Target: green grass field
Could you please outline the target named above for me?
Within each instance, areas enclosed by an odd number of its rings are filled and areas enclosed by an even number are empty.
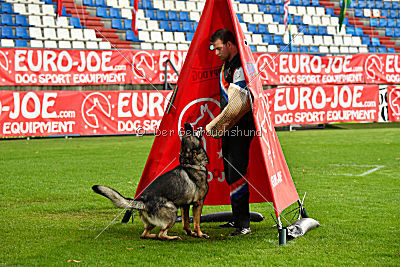
[[[210,235],[209,241],[185,236],[178,222],[168,233],[182,236],[182,241],[166,242],[154,240],[141,240],[139,236],[143,229],[140,219],[136,217],[134,223],[120,224],[122,214],[97,240],[93,239],[122,211],[113,207],[111,202],[91,191],[92,184],[110,185],[129,197],[134,194],[154,137],[113,137],[56,139],[6,140],[0,141],[0,204],[1,208],[0,225],[0,265],[36,265],[49,266],[74,264],[93,265],[159,265],[181,265],[192,266],[215,265],[290,265],[368,265],[400,266],[400,260],[400,128],[333,130],[315,130],[278,133],[287,161],[300,196],[307,192],[306,205],[308,214],[320,222],[322,226],[283,246],[278,246],[278,235],[271,216],[273,210],[268,203],[250,205],[252,210],[262,213],[266,218],[262,223],[252,223],[252,234],[240,237],[229,237],[230,229],[219,229],[217,223],[203,223],[202,230]],[[207,207],[203,213],[231,210],[229,206]]]

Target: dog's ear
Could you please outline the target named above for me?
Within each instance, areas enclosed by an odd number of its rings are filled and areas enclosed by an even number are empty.
[[[185,135],[193,135],[193,129],[190,123],[185,123],[184,125]]]

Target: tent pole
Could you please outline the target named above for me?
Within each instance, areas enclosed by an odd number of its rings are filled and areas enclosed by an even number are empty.
[[[309,218],[309,217],[304,207],[302,202],[299,199],[298,201],[300,213],[299,211],[299,219],[302,218]]]
[[[287,233],[287,229],[282,227],[282,223],[279,216],[278,218],[277,216],[278,225],[279,241],[279,245],[285,245],[287,241],[287,237],[286,239]]]

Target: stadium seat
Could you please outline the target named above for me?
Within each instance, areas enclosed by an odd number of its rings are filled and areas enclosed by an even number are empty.
[[[168,11],[168,19],[171,20],[176,21],[178,20],[178,16],[176,11]]]
[[[315,26],[309,26],[308,29],[308,33],[311,35],[316,35],[317,33],[317,27]]]
[[[130,19],[126,19],[125,18],[124,23],[123,29],[126,30],[131,30],[132,28],[132,20]]]
[[[172,50],[173,51],[178,49],[176,44],[170,43],[166,43],[166,50]]]
[[[55,22],[54,17],[50,16],[42,16],[42,26],[47,27],[56,27],[56,26]]]
[[[71,39],[73,40],[77,40],[77,41],[81,40],[85,40],[85,38],[84,38],[82,29],[74,28],[75,29],[71,29]]]
[[[187,41],[191,42],[193,38],[194,34],[195,33],[186,33],[186,41]]]
[[[127,30],[126,33],[126,40],[128,41],[137,42],[141,42],[135,35],[132,30]]]
[[[101,41],[102,39],[97,37],[96,34],[95,30],[93,29],[83,29],[83,36],[84,40],[97,41]]]
[[[187,12],[180,12],[179,15],[179,19],[182,21],[190,21],[189,17],[189,13]]]
[[[45,40],[44,43],[44,48],[49,48],[53,49],[58,48],[57,42],[54,40]]]
[[[14,40],[10,39],[1,39],[1,44],[0,46],[3,47],[14,47],[15,45]]]
[[[375,37],[373,37],[372,36],[371,41],[372,46],[380,46],[380,43],[379,38]]]
[[[27,17],[24,15],[16,15],[15,18],[15,25],[18,26],[27,26],[27,27],[31,26],[27,21]]]
[[[248,24],[247,26],[247,30],[251,32],[256,33],[258,32],[257,25],[253,24]]]
[[[379,26],[382,27],[386,27],[387,25],[387,19],[385,18],[380,18],[379,21]]]
[[[259,24],[258,27],[258,33],[265,34],[263,33],[268,33],[268,30],[267,25],[263,24]]]
[[[384,9],[383,9],[381,10],[380,11],[380,16],[385,18],[389,17],[389,11]]]
[[[41,40],[31,40],[30,43],[30,47],[35,48],[43,48],[43,41]]]
[[[72,41],[72,48],[77,49],[85,49],[85,45],[83,41]]]
[[[193,27],[192,22],[184,21],[182,25],[182,30],[185,32],[193,32]]]
[[[71,17],[69,20],[71,26],[75,27],[76,28],[82,28],[82,26],[79,18],[75,17]]]
[[[109,11],[109,17],[114,18],[121,18],[120,11],[118,8],[110,8]]]
[[[394,33],[393,28],[389,28],[389,27],[385,29],[385,35],[389,37],[394,37]]]
[[[364,45],[368,45],[369,46],[371,44],[370,39],[368,36],[364,36],[363,38],[362,36],[362,44]]]
[[[16,38],[25,39],[31,39],[31,37],[29,36],[27,28],[23,27],[16,27],[15,30],[15,34]]]
[[[0,25],[3,26],[13,26],[15,25],[13,21],[13,18],[11,14],[1,14]]]
[[[63,28],[57,28],[57,39],[59,40],[63,40],[68,41],[73,39],[71,38],[69,29]]]
[[[19,39],[15,40],[15,47],[28,47],[28,44],[26,40],[17,40]]]
[[[392,28],[396,27],[396,20],[394,19],[389,18],[387,21],[388,23],[387,22],[387,27],[391,27]]]
[[[301,46],[300,49],[300,53],[308,53],[310,51],[309,47],[303,46]]]
[[[171,21],[171,30],[174,31],[182,31],[181,25],[180,22],[176,21]]]
[[[111,28],[115,29],[122,30],[124,29],[122,23],[121,19],[119,19],[113,18],[111,22]]]
[[[395,53],[396,51],[395,52],[395,48],[391,47],[388,47],[387,50],[388,53]]]
[[[370,26],[373,27],[378,27],[378,20],[375,18],[370,18]]]
[[[4,26],[6,27],[1,27],[1,38],[15,39],[16,38],[14,34],[13,28],[8,26]]]
[[[166,31],[170,31],[171,29],[169,21],[160,21],[160,28],[165,30]]]
[[[390,1],[384,1],[383,4],[383,8],[386,9],[391,9],[392,7],[392,2]]]
[[[105,0],[94,0],[94,6],[99,7],[107,7],[106,2],[105,4]]]
[[[0,13],[13,14],[17,14],[13,11],[13,7],[11,3],[6,3],[2,2],[0,8],[1,8]]]
[[[400,37],[400,28],[394,28],[394,37]]]
[[[157,20],[167,20],[167,18],[166,11],[162,10],[157,10],[156,13]]]
[[[96,10],[96,16],[99,17],[106,18],[110,18],[110,16],[106,13],[108,13],[106,8],[104,7],[97,7]],[[153,13],[154,15],[154,12]]]
[[[377,50],[378,53],[386,53],[387,52],[385,47],[378,47]]]
[[[399,14],[397,9],[391,9],[389,13],[389,18],[398,18]],[[397,2],[393,2],[393,4],[395,3]]]
[[[364,35],[363,30],[364,29],[356,27],[355,30],[356,31],[355,34],[357,36],[363,36]]]

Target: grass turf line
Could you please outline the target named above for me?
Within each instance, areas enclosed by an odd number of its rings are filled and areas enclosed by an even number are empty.
[[[202,230],[211,236],[208,241],[185,236],[178,222],[170,231],[171,235],[180,235],[184,240],[175,242],[166,242],[138,239],[144,227],[137,216],[134,223],[120,224],[120,218],[95,241],[94,237],[121,211],[104,198],[92,192],[91,187],[94,183],[108,185],[128,196],[134,194],[154,137],[119,137],[21,140],[0,140],[0,241],[0,265],[53,265],[67,264],[67,260],[75,260],[85,265],[201,265],[359,265],[398,265],[400,261],[400,236],[398,210],[399,204],[400,128],[387,129],[298,131],[278,133],[286,158],[300,196],[307,192],[306,203],[307,213],[321,223],[321,227],[314,230],[282,247],[278,246],[277,231],[269,214],[273,213],[271,206],[265,203],[251,205],[251,210],[262,213],[266,218],[263,222],[251,224],[253,232],[248,236],[229,238],[230,229],[219,229],[216,223],[203,223]],[[364,165],[385,165],[382,169],[362,177],[341,175],[345,173],[360,174],[368,169],[335,166],[331,164]],[[229,206],[207,207],[203,213],[231,210]]]

